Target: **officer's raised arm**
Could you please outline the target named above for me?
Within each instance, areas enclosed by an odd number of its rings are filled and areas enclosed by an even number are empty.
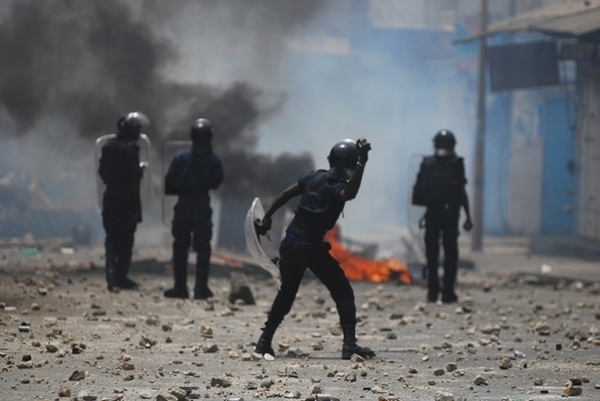
[[[344,201],[347,201],[355,198],[359,190],[361,184],[365,166],[368,160],[368,153],[371,149],[370,143],[365,138],[361,138],[356,142],[356,146],[358,154],[358,159],[356,166],[348,183],[341,193],[341,196]]]

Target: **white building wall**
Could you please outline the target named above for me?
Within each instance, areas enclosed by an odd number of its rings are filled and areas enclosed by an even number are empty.
[[[508,174],[508,180],[507,215],[509,232],[516,234],[528,235],[540,233],[541,221],[542,173],[543,163],[543,139],[539,133],[539,116],[537,108],[536,92],[532,90],[518,90],[514,91],[512,107],[512,119],[510,131],[510,148]]]

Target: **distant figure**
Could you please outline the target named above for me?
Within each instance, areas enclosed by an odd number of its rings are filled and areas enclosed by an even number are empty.
[[[165,194],[179,196],[174,208],[174,216],[172,221],[173,253],[174,288],[164,291],[164,297],[188,299],[187,276],[188,253],[191,244],[196,254],[196,278],[193,299],[206,299],[214,296],[208,286],[208,280],[211,254],[212,222],[212,210],[210,206],[209,191],[218,188],[223,180],[223,171],[220,159],[212,150],[213,127],[210,121],[201,117],[192,124],[190,132],[192,147],[182,151],[175,155],[170,165],[165,178]]]
[[[341,359],[350,359],[354,353],[367,358],[376,356],[370,348],[358,346],[355,333],[356,323],[356,308],[353,290],[340,265],[329,253],[330,245],[323,241],[326,232],[333,228],[343,210],[345,202],[355,198],[359,190],[371,146],[364,138],[357,141],[345,140],[337,143],[330,151],[329,159],[330,169],[314,171],[303,177],[279,194],[265,214],[263,219],[257,226],[258,233],[265,235],[272,225],[272,215],[294,197],[301,197],[293,219],[286,230],[286,234],[280,245],[280,261],[281,285],[268,315],[267,321],[255,349],[256,353],[275,355],[271,344],[273,336],[277,328],[291,309],[305,271],[308,267],[322,283],[326,286],[335,302],[344,336]]]
[[[143,170],[147,167],[146,163],[140,163],[138,140],[143,126],[149,124],[148,118],[140,112],[131,112],[121,117],[117,123],[118,130],[115,138],[109,140],[102,148],[99,164],[99,174],[106,187],[103,197],[102,208],[102,214],[103,226],[106,233],[105,246],[106,279],[109,292],[115,288],[128,289],[134,289],[138,287],[137,283],[127,277],[131,264],[134,241],[134,235],[138,223],[142,222],[142,213],[140,191],[140,186],[143,175]]]
[[[466,220],[462,228],[468,231],[474,226],[471,220],[469,201],[465,187],[467,182],[465,172],[463,158],[457,156],[454,150],[456,142],[454,134],[448,130],[441,130],[433,138],[435,154],[423,158],[413,191],[412,204],[426,206],[426,212],[424,217],[428,283],[427,301],[432,302],[437,302],[440,291],[438,271],[440,247],[439,241],[441,232],[444,252],[444,273],[441,299],[443,303],[453,303],[459,301],[455,291],[455,286],[458,264],[458,243],[460,210],[462,206],[466,214]]]

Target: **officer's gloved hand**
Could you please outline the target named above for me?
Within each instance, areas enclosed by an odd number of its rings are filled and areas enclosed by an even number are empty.
[[[473,227],[473,224],[471,220],[469,219],[467,219],[463,225],[463,227],[466,231],[470,231]]]
[[[270,218],[266,219],[261,219],[263,220],[256,219],[255,222],[255,227],[257,234],[261,235],[266,236],[268,232],[271,228],[272,222]]]
[[[358,154],[359,159],[359,163],[363,164],[364,166],[368,160],[368,153],[371,149],[371,144],[364,138],[359,138],[356,143]]]

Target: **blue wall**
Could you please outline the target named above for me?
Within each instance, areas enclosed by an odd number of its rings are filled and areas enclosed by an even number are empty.
[[[574,151],[574,139],[569,127],[568,114],[568,105],[563,97],[547,97],[540,111],[541,132],[544,138],[544,162],[542,184],[542,206],[541,233],[551,235],[574,235],[576,231],[576,211],[574,210],[577,206],[576,197],[576,177],[573,171]]]

